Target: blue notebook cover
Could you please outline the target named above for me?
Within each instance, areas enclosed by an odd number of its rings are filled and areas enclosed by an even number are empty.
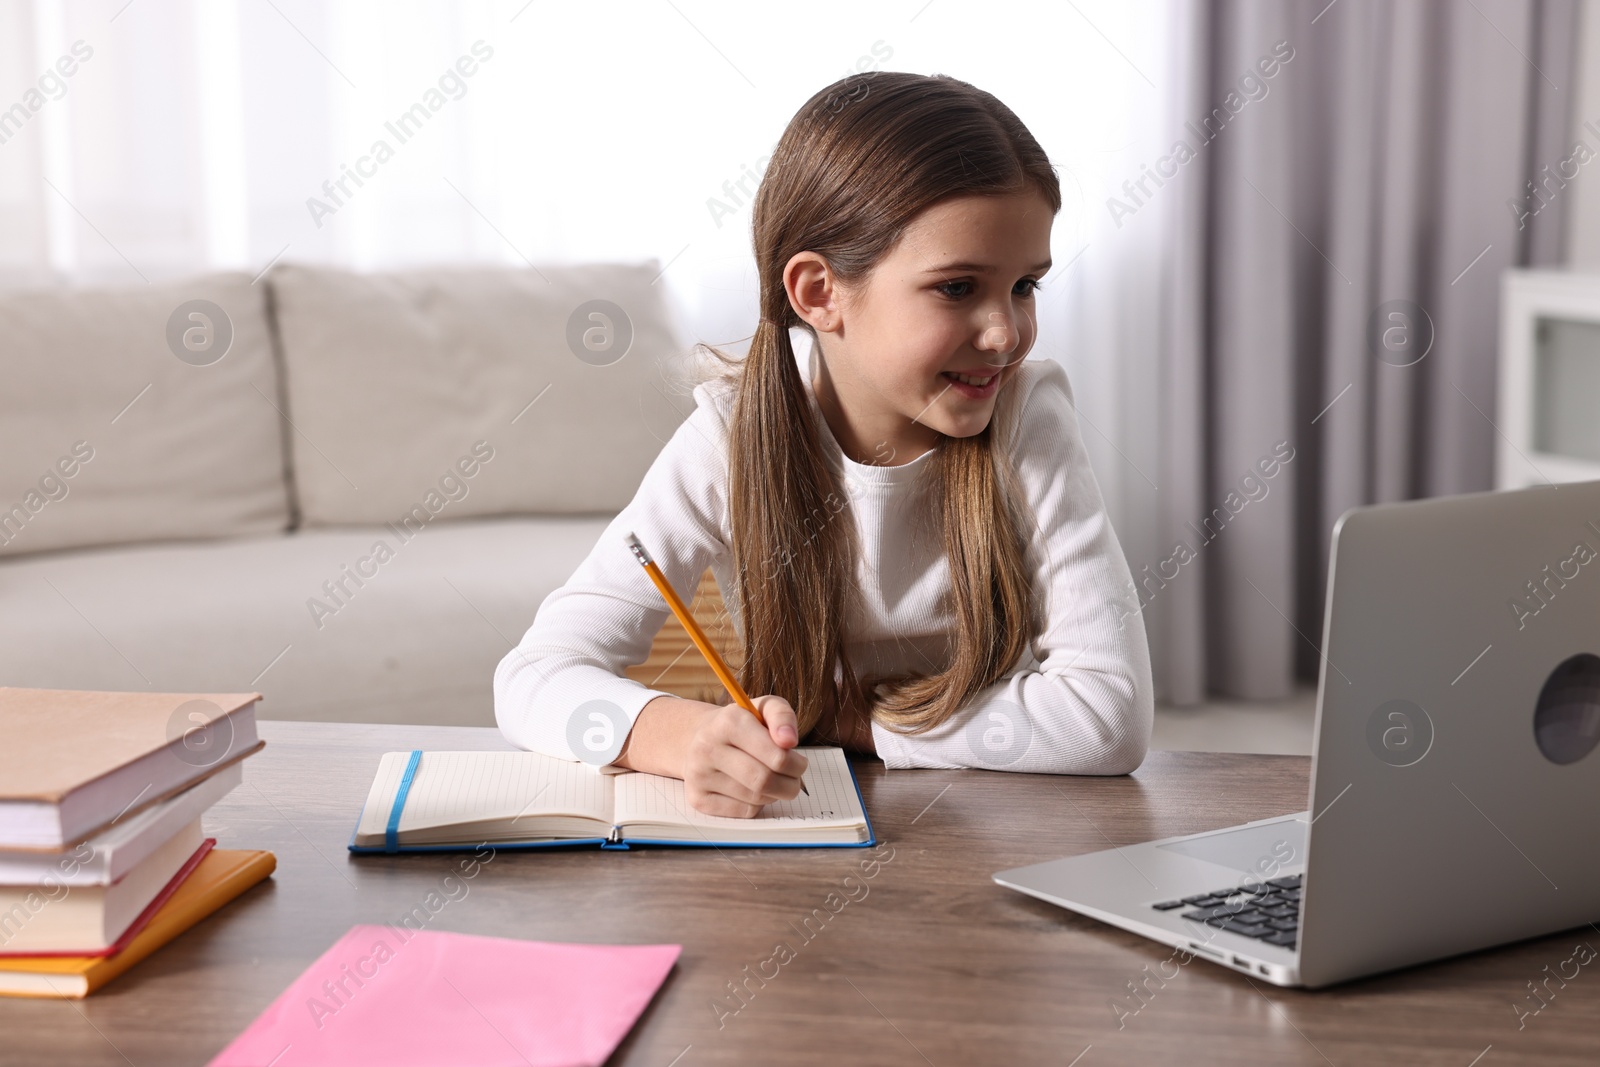
[[[603,849],[626,850],[635,845],[679,847],[752,848],[867,848],[877,844],[876,835],[867,812],[853,764],[845,760],[866,827],[867,839],[859,842],[721,842],[706,840],[624,839],[619,836],[560,840],[556,841],[494,842],[493,848],[513,850],[597,845]],[[400,845],[397,840],[398,824],[424,750],[412,750],[385,824],[385,844],[381,846],[358,846],[355,841],[365,809],[359,814],[347,847],[350,852],[360,854],[392,854],[414,852],[467,851],[485,847],[489,842],[430,845]]]

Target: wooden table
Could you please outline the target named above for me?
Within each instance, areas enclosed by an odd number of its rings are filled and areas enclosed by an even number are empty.
[[[1284,990],[1195,959],[1183,966],[1132,1016],[1129,983],[1173,956],[1163,946],[998,887],[992,872],[1040,860],[1292,812],[1304,808],[1309,761],[1300,757],[1154,752],[1132,777],[1103,779],[963,771],[887,771],[874,760],[857,764],[866,804],[883,845],[871,878],[862,875],[865,850],[766,850],[500,851],[455,889],[425,928],[543,940],[683,944],[680,962],[612,1062],[670,1067],[710,1064],[1224,1064],[1591,1065],[1600,1060],[1600,972],[1585,968],[1519,1030],[1514,1005],[1581,940],[1600,947],[1595,930],[1576,931],[1312,993]],[[438,890],[464,854],[352,856],[345,847],[382,752],[403,749],[511,748],[491,729],[265,721],[266,749],[245,764],[245,782],[207,814],[206,829],[224,847],[271,849],[279,859],[275,874],[85,1001],[0,1000],[0,1064],[177,1066],[207,1062],[352,924],[393,922]],[[793,954],[747,982],[744,1001],[730,999],[729,986],[759,971],[781,941]]]

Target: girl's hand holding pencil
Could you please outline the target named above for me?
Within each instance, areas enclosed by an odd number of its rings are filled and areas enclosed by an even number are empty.
[[[807,764],[806,758],[790,750],[798,745],[797,716],[782,696],[766,695],[757,701],[765,721],[765,726],[736,703],[717,708],[702,718],[688,743],[683,778],[690,803],[703,812],[741,817],[754,817],[767,803],[795,798],[803,786],[802,776]]]
[[[791,750],[799,744],[797,716],[786,698],[769,694],[752,701],[636,536],[629,533],[628,545],[735,701],[725,706],[661,696],[644,705],[616,762],[628,768],[682,778],[690,804],[704,813],[749,818],[770,802],[791,799],[805,789],[802,777],[808,761]]]
[[[765,805],[799,795],[807,758],[791,750],[798,744],[796,715],[782,696],[768,695],[756,699],[767,723],[763,725],[737,703],[723,706],[669,696],[656,697],[643,706],[615,763],[628,768],[683,779],[689,804],[702,813],[741,818],[756,817]]]

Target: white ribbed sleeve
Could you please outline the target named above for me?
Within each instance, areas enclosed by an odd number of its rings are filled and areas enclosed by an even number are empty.
[[[1036,588],[1045,599],[1046,627],[1034,642],[1032,661],[982,692],[939,730],[910,736],[873,724],[876,749],[889,767],[976,767],[1052,773],[1121,774],[1138,767],[1148,746],[1154,712],[1149,653],[1140,616],[1119,625],[1117,603],[1133,598],[1133,583],[1083,447],[1066,372],[1051,359],[1026,360],[1011,386],[1022,391],[1015,460],[1038,525]],[[731,579],[727,506],[726,420],[732,395],[711,383],[693,390],[697,405],[650,466],[633,500],[618,514],[566,584],[546,597],[524,637],[497,665],[494,682],[496,721],[509,741],[567,760],[583,758],[569,740],[569,723],[583,703],[602,698],[619,707],[630,724],[647,701],[664,694],[622,675],[625,667],[642,661],[670,610],[625,544],[626,532],[636,532],[681,596],[690,597],[706,567],[712,567],[736,625],[740,625]],[[919,535],[924,517],[911,504],[928,455],[891,467],[858,464],[844,457],[828,430],[824,438],[845,473],[852,505],[840,513],[841,521],[856,521],[862,544],[860,615],[848,621],[846,647],[852,663],[866,673],[929,672],[951,640],[947,564],[937,539]]]
[[[635,533],[679,595],[689,604],[706,567],[727,557],[725,427],[708,383],[695,388],[696,408],[678,428],[648,469],[633,499],[612,521],[567,582],[546,597],[521,641],[498,663],[494,677],[495,715],[502,733],[518,746],[565,759],[584,759],[569,741],[569,723],[583,703],[604,698],[622,709],[630,726],[646,703],[669,692],[654,690],[622,674],[627,666],[642,662],[671,610],[626,543],[627,533]]]

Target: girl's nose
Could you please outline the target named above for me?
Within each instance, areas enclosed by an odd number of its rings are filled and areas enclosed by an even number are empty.
[[[984,329],[981,339],[981,346],[986,349],[1002,353],[1008,353],[1020,343],[1020,335],[1015,326],[1007,316],[1000,312],[989,312],[989,325]]]

